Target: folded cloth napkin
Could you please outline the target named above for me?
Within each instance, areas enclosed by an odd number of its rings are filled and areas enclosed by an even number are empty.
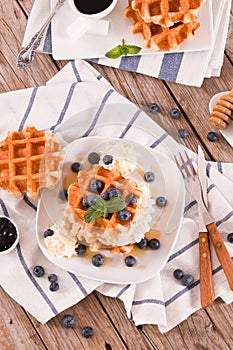
[[[212,47],[208,50],[202,51],[185,52],[157,53],[153,55],[148,55],[124,56],[118,59],[98,58],[93,58],[93,61],[101,64],[135,72],[141,73],[164,80],[194,86],[201,86],[205,77],[218,76],[220,75],[223,59],[229,21],[231,4],[231,0],[212,0],[214,38]],[[41,26],[50,13],[50,0],[45,1],[35,0],[29,17],[23,41],[23,47],[28,44],[32,36]],[[37,51],[48,53],[53,53],[53,40],[50,26]],[[67,52],[67,58],[69,58],[69,52]]]
[[[20,199],[16,199],[1,189],[0,194],[0,213],[12,218],[19,227],[20,235],[20,240],[16,249],[8,254],[0,256],[1,271],[0,276],[0,284],[7,293],[43,324],[67,308],[79,302],[94,290],[111,297],[119,298],[123,301],[128,317],[132,317],[136,325],[143,324],[157,324],[161,332],[165,332],[181,322],[194,312],[200,308],[199,287],[199,261],[197,217],[197,207],[196,202],[192,200],[185,204],[185,219],[173,251],[162,271],[146,282],[135,284],[116,284],[104,283],[75,275],[60,268],[51,263],[43,254],[38,245],[35,233],[37,202],[25,196]],[[2,112],[5,117],[0,119],[0,140],[4,139],[9,128],[20,131],[25,125],[33,125],[39,129],[45,129],[58,130],[63,139],[68,143],[77,138],[92,135],[99,135],[105,124],[101,118],[106,108],[113,104],[132,105],[135,109],[135,113],[131,116],[125,115],[122,108],[122,113],[115,117],[114,122],[119,124],[119,128],[109,128],[108,136],[126,138],[133,128],[141,128],[148,136],[146,145],[161,152],[166,152],[167,156],[172,156],[170,149],[178,144],[158,125],[154,122],[144,113],[126,99],[119,95],[105,79],[85,61],[76,60],[70,63],[44,86],[0,94],[0,101]],[[209,187],[208,194],[211,210],[231,256],[233,256],[233,245],[227,242],[227,234],[232,231],[233,219],[233,164],[206,162],[207,172],[209,179]],[[229,291],[225,276],[213,251],[213,277],[215,296],[219,296],[228,303],[233,302],[233,293]],[[173,277],[173,272],[177,267],[194,276],[194,281],[190,288],[182,286],[180,282]],[[86,119],[77,119],[77,127],[71,132],[66,132],[65,126],[72,116],[87,109]],[[50,292],[47,277],[50,272],[58,275],[60,288],[57,292]],[[36,278],[31,271],[35,265],[42,265],[47,273],[44,277]],[[96,113],[88,115],[88,107],[96,108]],[[110,114],[108,122],[111,126],[112,120]],[[191,153],[194,158],[197,154]]]

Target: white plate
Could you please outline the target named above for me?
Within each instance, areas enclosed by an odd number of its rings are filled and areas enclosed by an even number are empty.
[[[221,131],[220,131],[223,136],[232,147],[233,147],[233,122],[229,125],[228,125],[226,129]],[[209,103],[209,109],[210,113],[211,113],[215,105],[220,98],[221,96],[226,95],[230,93],[230,91],[226,91],[215,94],[213,97],[212,97]]]
[[[159,175],[154,185],[155,195],[164,195],[167,199],[168,203],[166,207],[162,210],[158,208],[156,215],[160,215],[159,226],[161,247],[155,251],[150,250],[142,251],[137,258],[137,264],[131,268],[127,267],[124,263],[124,257],[122,254],[118,255],[109,255],[110,259],[100,268],[94,267],[91,262],[90,258],[80,257],[76,257],[69,259],[61,257],[55,256],[46,248],[43,237],[43,233],[63,211],[65,204],[57,199],[61,185],[60,183],[54,191],[43,190],[39,203],[37,213],[37,237],[40,248],[46,257],[56,265],[73,273],[90,278],[110,283],[138,283],[147,280],[162,269],[166,262],[171,252],[179,233],[181,222],[183,218],[185,195],[184,183],[176,166],[169,158],[160,153],[135,143],[135,149],[143,154],[140,160],[141,166],[152,169],[156,168]],[[93,148],[97,149],[101,149],[103,142],[106,142],[106,138],[98,137],[89,137],[80,139],[73,143],[67,149],[64,165],[64,172],[74,160],[88,154]],[[168,231],[168,222],[174,220],[173,229]],[[157,192],[155,188],[160,189]]]
[[[105,57],[105,53],[122,42],[122,39],[125,39],[125,43],[135,45],[142,47],[142,39],[141,35],[133,35],[130,31],[129,27],[132,23],[132,21],[123,17],[123,11],[128,5],[128,0],[119,0],[115,8],[111,13],[111,14],[104,18],[110,22],[109,28],[109,32],[107,36],[94,35],[86,34],[82,37],[76,40],[71,40],[66,31],[70,24],[74,22],[77,18],[77,15],[70,9],[68,2],[65,3],[53,19],[52,24],[52,37],[53,57],[58,60],[63,59],[90,58],[98,58]],[[201,24],[200,28],[196,31],[193,39],[185,41],[176,52],[207,50],[211,48],[213,41],[213,23],[212,4],[211,0],[207,0],[199,11],[198,17]],[[144,48],[141,49],[139,55],[161,53],[161,51],[154,51]],[[51,0],[51,9],[55,6],[56,0]]]

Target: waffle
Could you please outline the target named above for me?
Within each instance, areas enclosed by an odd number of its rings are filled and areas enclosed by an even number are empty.
[[[147,23],[152,23],[161,25],[166,27],[170,27],[179,22],[188,23],[196,20],[197,15],[199,10],[205,1],[206,0],[144,0],[132,0],[132,9],[137,10],[143,20]]]
[[[170,27],[164,27],[160,25],[152,23],[147,23],[143,20],[138,11],[134,10],[129,5],[124,12],[124,17],[132,19],[134,23],[130,27],[132,34],[141,34],[143,38],[143,45],[148,48],[155,50],[170,51],[178,49],[181,44],[187,39],[192,39],[196,30],[201,26],[198,20],[193,21],[188,23],[179,22]]]
[[[209,119],[211,125],[216,129],[220,130],[224,130],[233,120],[233,90],[228,94],[224,95],[219,99],[214,107]]]
[[[107,191],[110,187],[114,187],[118,189],[122,192],[122,198],[125,199],[129,193],[133,193],[138,199],[141,195],[141,191],[137,188],[137,184],[131,179],[127,179],[122,176],[121,172],[116,170],[112,171],[105,168],[101,166],[94,166],[89,169],[85,171],[83,170],[80,171],[75,182],[69,186],[68,191],[68,201],[69,205],[75,216],[79,218],[84,223],[84,215],[87,209],[87,208],[82,205],[82,199],[87,196],[94,193],[89,190],[90,183],[93,178],[100,180],[104,183],[104,187],[100,194],[103,192]],[[136,213],[137,209],[137,204],[127,204],[126,209],[130,211],[131,215],[129,220],[124,222],[119,219],[116,213],[111,214],[110,218],[108,219],[101,217],[87,225],[102,228],[115,228],[119,225],[128,225],[130,221],[132,221]]]
[[[21,197],[24,193],[33,199],[37,198],[40,187],[46,187],[50,189],[54,188],[61,175],[60,168],[63,152],[61,151],[60,146],[54,134],[48,132],[38,131],[34,126],[28,127],[21,131],[10,131],[4,141],[0,142],[0,188],[7,190],[16,197]]]

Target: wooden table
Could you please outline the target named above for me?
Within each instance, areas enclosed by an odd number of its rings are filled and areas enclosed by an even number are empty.
[[[136,327],[132,321],[128,319],[122,302],[117,299],[109,298],[95,292],[76,305],[56,317],[44,325],[41,324],[12,299],[0,287],[0,350],[49,349],[69,350],[76,349],[110,350],[131,349],[161,349],[165,350],[174,349],[208,349],[213,350],[233,349],[233,305],[226,305],[218,298],[211,307],[201,309],[179,325],[165,334],[161,334],[156,325],[145,325]],[[93,64],[96,69],[109,81],[118,92],[139,106],[145,107],[154,102],[158,103],[163,117],[162,121],[165,128],[170,127],[176,130],[180,128],[187,128],[190,134],[185,143],[196,152],[198,143],[202,145],[206,153],[206,158],[216,161],[233,162],[233,149],[220,134],[219,141],[214,143],[208,141],[206,136],[209,131],[213,131],[208,121],[208,104],[211,96],[218,92],[233,89],[233,14],[231,18],[221,76],[217,78],[205,79],[201,88],[185,86],[173,83],[169,83],[147,76]],[[0,32],[0,93],[42,85],[68,63],[67,61],[54,61],[50,55],[37,54],[34,63],[26,70],[18,70],[16,66],[16,57],[21,47],[21,43],[32,1],[28,0],[2,0],[0,4],[0,17],[1,21]],[[75,328],[66,330],[61,325],[61,316],[68,312],[75,316],[77,322]],[[81,328],[87,325],[94,327],[95,335],[90,339],[85,339],[81,334]],[[173,122],[169,116],[170,108],[178,107],[182,112],[182,116],[179,121]]]

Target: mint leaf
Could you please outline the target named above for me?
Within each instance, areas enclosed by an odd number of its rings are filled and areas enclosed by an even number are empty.
[[[131,55],[139,53],[141,50],[141,48],[135,45],[125,45],[128,50],[128,54],[133,54]]]
[[[106,202],[107,212],[110,213],[118,212],[126,207],[126,204],[124,200],[120,197],[114,197],[107,201]]]
[[[106,57],[110,58],[115,59],[119,57],[123,54],[122,51],[122,45],[118,45],[112,49],[105,54]]]
[[[96,209],[92,206],[88,208],[84,215],[84,218],[86,223],[90,223],[94,221],[103,216],[103,211],[101,210]]]

